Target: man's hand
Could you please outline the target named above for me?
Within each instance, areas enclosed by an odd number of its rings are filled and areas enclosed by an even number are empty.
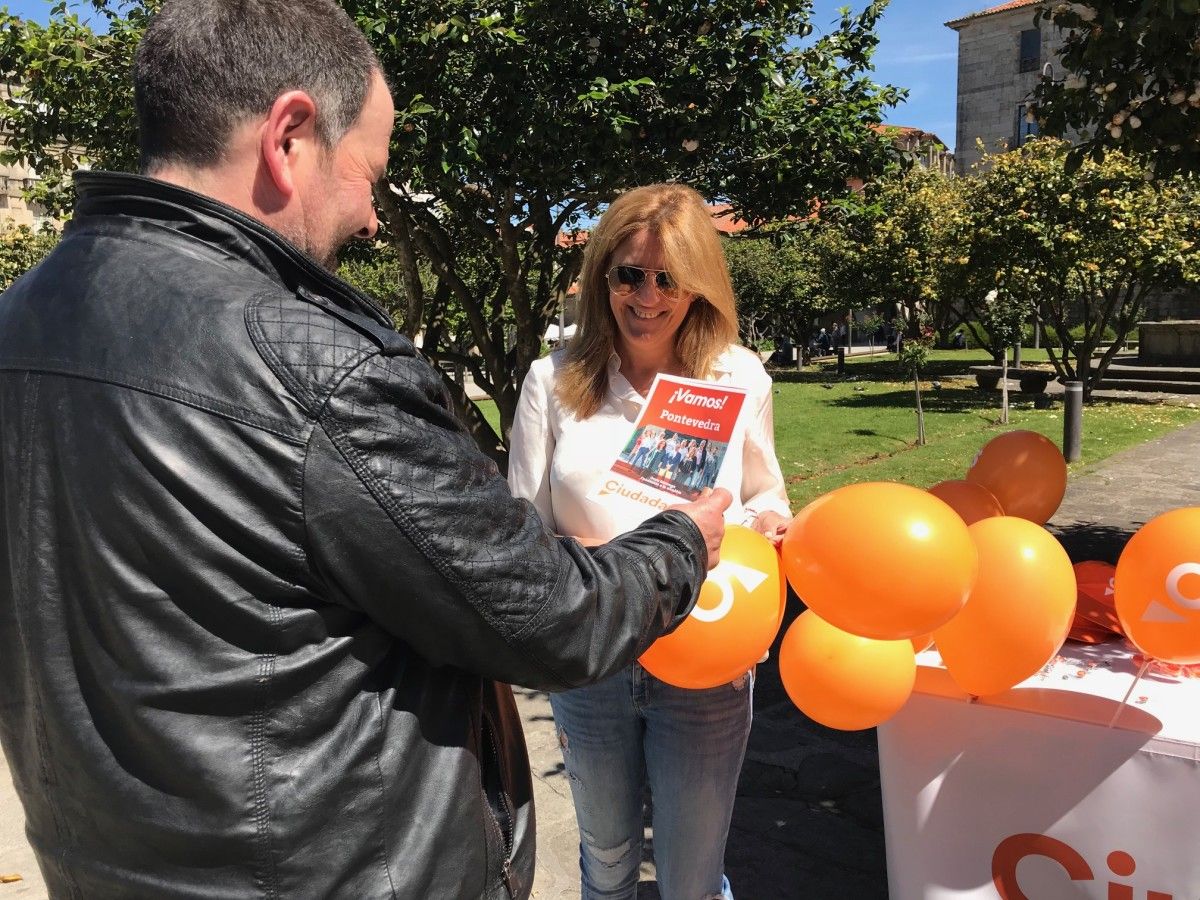
[[[705,539],[708,553],[708,564],[710,569],[718,565],[720,546],[724,536],[725,526],[723,515],[732,502],[732,497],[728,490],[721,488],[705,490],[699,499],[690,503],[670,507],[682,512],[692,518]]]

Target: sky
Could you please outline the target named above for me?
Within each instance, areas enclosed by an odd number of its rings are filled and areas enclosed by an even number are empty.
[[[880,42],[875,57],[877,81],[910,89],[907,102],[886,114],[888,124],[914,126],[937,134],[947,147],[953,148],[955,137],[957,33],[943,26],[945,22],[994,5],[1001,0],[892,0],[879,25]],[[819,31],[830,30],[838,20],[837,9],[845,4],[856,10],[862,8],[863,0],[815,0],[814,28]],[[20,16],[45,21],[51,8],[51,0],[8,0],[9,11]]]
[[[879,43],[874,59],[877,81],[909,89],[907,101],[884,115],[888,124],[912,126],[937,134],[948,148],[954,149],[956,125],[956,87],[958,34],[943,24],[998,4],[1002,0],[892,0],[878,25]],[[815,0],[814,29],[830,30],[836,24],[838,7],[848,5],[857,10],[864,6],[859,0]]]

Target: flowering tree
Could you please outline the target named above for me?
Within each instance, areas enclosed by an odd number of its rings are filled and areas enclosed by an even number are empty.
[[[862,200],[846,217],[832,219],[840,226],[852,248],[858,277],[843,280],[845,306],[862,308],[873,303],[905,309],[910,336],[917,337],[918,312],[928,312],[933,328],[945,335],[956,321],[961,320],[961,308],[951,301],[956,296],[959,252],[956,225],[962,219],[961,181],[915,165],[903,174],[878,180],[866,187]]]
[[[1178,175],[1152,184],[1143,165],[1120,151],[1110,151],[1101,163],[1086,159],[1076,171],[1067,167],[1068,145],[1052,138],[1030,142],[1018,151],[988,157],[979,177],[967,180],[965,224],[970,240],[962,277],[977,285],[989,283],[1010,301],[1039,311],[1043,321],[1057,336],[1061,350],[1046,348],[1060,377],[1083,382],[1086,397],[1096,388],[1117,350],[1143,313],[1145,296],[1152,290],[1168,290],[1200,282],[1200,195],[1195,180]],[[1115,341],[1098,354],[1107,327],[1117,334]],[[1071,329],[1081,324],[1082,336],[1073,341]]]
[[[1037,89],[1038,115],[1047,134],[1064,135],[1069,128],[1083,133],[1082,143],[1068,158],[1069,170],[1081,164],[1085,156],[1098,161],[1110,148],[1148,156],[1157,177],[1168,177],[1176,172],[1200,173],[1200,18],[1200,3],[1195,0],[1089,0],[1085,3],[1062,3],[1038,10],[1037,17],[1068,31],[1060,59],[1068,74],[1064,80],[1044,79]]]

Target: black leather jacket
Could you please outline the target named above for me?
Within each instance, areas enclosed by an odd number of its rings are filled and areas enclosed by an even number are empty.
[[[596,552],[549,533],[526,502],[517,502],[450,413],[440,379],[377,307],[264,226],[213,200],[145,177],[86,172],[75,219],[51,256],[0,296],[0,736],[27,814],[28,834],[54,897],[316,898],[504,898],[528,896],[533,875],[534,823],[528,762],[509,682],[554,691],[619,670],[690,609],[707,565],[703,540],[690,518],[670,511]]]

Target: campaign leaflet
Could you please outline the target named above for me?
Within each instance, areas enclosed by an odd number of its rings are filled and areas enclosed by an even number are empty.
[[[601,504],[619,501],[636,503],[648,516],[672,505],[697,499],[705,488],[713,487],[716,482],[746,397],[745,389],[660,374],[652,384],[646,404],[629,437],[607,475],[589,496]]]

